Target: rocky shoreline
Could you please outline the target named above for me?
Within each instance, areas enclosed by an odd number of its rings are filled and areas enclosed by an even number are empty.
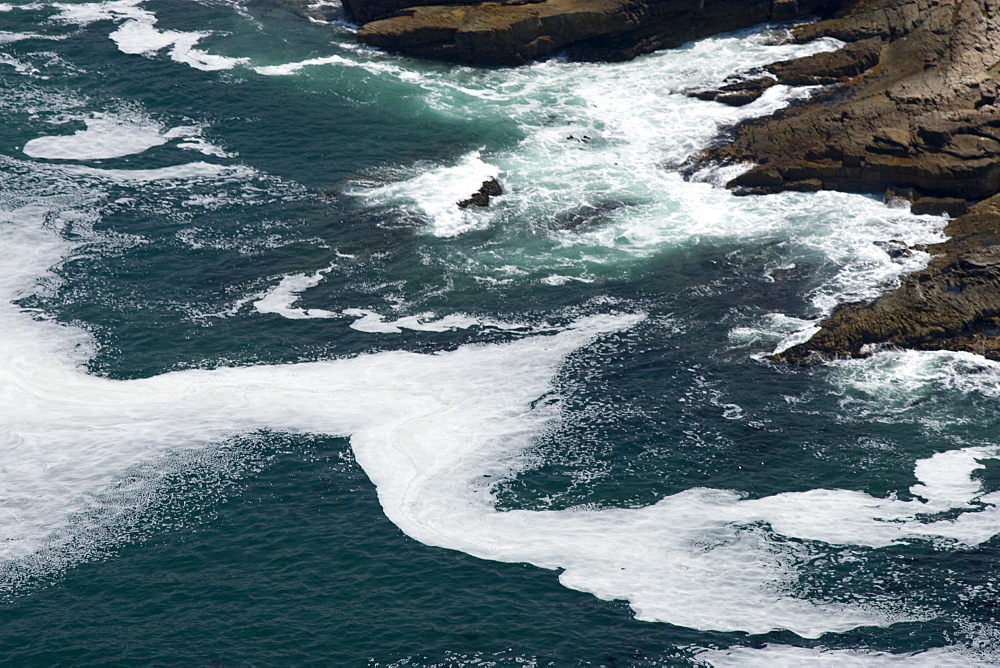
[[[792,39],[803,42],[826,36],[846,42],[840,50],[774,64],[756,72],[738,73],[717,90],[691,91],[691,95],[734,105],[748,104],[775,84],[823,86],[816,94],[772,116],[752,120],[731,129],[719,143],[696,158],[694,168],[710,163],[751,163],[756,166],[727,184],[739,195],[827,189],[878,194],[910,201],[914,213],[950,215],[946,242],[927,248],[933,257],[927,268],[903,278],[899,287],[872,302],[842,305],[820,324],[821,329],[811,340],[776,355],[775,359],[801,363],[841,356],[864,356],[885,347],[966,350],[1000,360],[1000,36],[1000,0],[506,0],[476,3],[465,0],[343,0],[346,17],[361,24],[357,36],[362,43],[412,55],[487,66],[517,65],[558,51],[585,60],[620,60],[713,34],[775,20],[789,20],[809,15],[820,19],[792,27]],[[472,197],[462,205],[480,204]]]
[[[926,269],[904,276],[899,287],[871,302],[839,305],[829,317],[820,323],[821,329],[808,341],[775,355],[775,359],[799,363],[807,363],[835,357],[863,357],[887,348],[967,351],[1000,361],[1000,194],[974,205],[968,213],[952,220],[945,231],[950,240],[927,248],[933,258]]]
[[[727,184],[739,194],[825,189],[870,193],[911,200],[913,212],[953,216],[945,231],[950,240],[927,249],[933,256],[928,268],[905,277],[898,288],[869,303],[842,305],[820,324],[821,329],[813,338],[774,357],[798,363],[839,356],[864,356],[886,347],[963,350],[1000,360],[1000,164],[1000,3],[990,0],[865,0],[852,3],[833,18],[794,28],[795,39],[805,41],[826,35],[848,41],[848,46],[832,55],[782,63],[768,68],[770,77],[783,83],[835,84],[777,115],[748,122],[734,129],[727,141],[701,155],[701,161],[754,162],[757,166]],[[749,77],[741,86],[751,91],[760,86]],[[739,83],[722,92],[739,93]]]
[[[582,60],[624,60],[659,49],[672,47],[712,34],[740,29],[771,20],[780,21],[825,13],[838,4],[835,0],[502,0],[498,2],[471,2],[467,0],[343,0],[347,17],[359,23],[358,40],[365,44],[410,55],[476,65],[494,66],[519,65],[560,51]]]

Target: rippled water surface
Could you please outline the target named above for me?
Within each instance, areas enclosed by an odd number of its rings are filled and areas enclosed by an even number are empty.
[[[15,664],[132,665],[136,664],[462,666],[850,664],[983,665],[1000,661],[996,619],[1000,534],[1000,367],[968,354],[895,352],[804,369],[772,365],[765,356],[806,337],[837,303],[873,297],[928,260],[922,252],[892,259],[879,242],[930,243],[941,238],[944,220],[886,207],[878,198],[832,193],[736,198],[720,186],[739,166],[681,176],[682,165],[727,127],[744,118],[771,113],[810,91],[777,86],[749,107],[734,109],[683,95],[751,67],[839,46],[835,41],[787,45],[781,25],[724,35],[620,64],[541,63],[504,71],[438,65],[356,47],[348,24],[309,22],[268,1],[127,0],[57,2],[0,3],[0,655]],[[486,210],[455,206],[493,176],[505,190]]]

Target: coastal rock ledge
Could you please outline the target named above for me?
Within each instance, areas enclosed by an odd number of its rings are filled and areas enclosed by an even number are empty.
[[[910,200],[914,214],[947,214],[953,218],[945,231],[950,240],[927,249],[933,257],[927,269],[905,277],[897,289],[869,303],[843,305],[824,321],[814,338],[775,357],[797,363],[842,356],[861,357],[886,347],[964,350],[1000,360],[1000,105],[1000,0],[855,0],[831,19],[795,27],[794,38],[803,41],[827,35],[850,43],[837,63],[858,62],[854,71],[816,60],[801,60],[769,67],[772,76],[782,80],[792,70],[800,81],[835,84],[773,116],[745,122],[700,158],[706,162],[750,162],[757,166],[727,184],[738,193],[752,195],[788,190],[836,190],[865,193],[885,193],[886,199]],[[739,94],[739,90],[724,90],[720,94]]]
[[[510,66],[563,51],[583,60],[623,60],[662,48],[675,47],[687,41],[772,20],[787,20],[802,16],[822,14],[841,2],[837,0],[508,0],[500,2],[470,3],[466,0],[342,0],[347,17],[363,25],[356,34],[361,43],[405,54],[468,64]]]

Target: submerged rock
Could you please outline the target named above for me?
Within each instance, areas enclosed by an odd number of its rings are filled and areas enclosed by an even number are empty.
[[[585,205],[557,217],[554,222],[555,228],[575,232],[582,232],[607,222],[613,213],[627,204],[621,201],[607,201],[592,205]]]

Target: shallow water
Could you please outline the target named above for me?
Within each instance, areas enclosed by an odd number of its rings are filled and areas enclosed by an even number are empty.
[[[771,365],[764,356],[807,336],[836,303],[877,295],[928,257],[891,258],[876,242],[929,243],[942,238],[943,219],[913,216],[870,197],[824,192],[737,198],[719,186],[740,167],[681,177],[680,166],[725,127],[745,117],[773,112],[809,90],[780,87],[739,111],[682,94],[757,65],[838,46],[836,42],[781,45],[781,25],[724,35],[620,64],[539,63],[515,70],[484,70],[426,63],[355,47],[349,25],[309,23],[270,3],[173,0],[0,4],[0,449],[1,654],[18,663],[130,664],[159,663],[398,665],[741,665],[780,662],[957,665],[996,663],[995,601],[1000,451],[996,438],[999,367],[967,354],[896,352],[803,370]],[[489,176],[506,191],[486,210],[455,207]]]

